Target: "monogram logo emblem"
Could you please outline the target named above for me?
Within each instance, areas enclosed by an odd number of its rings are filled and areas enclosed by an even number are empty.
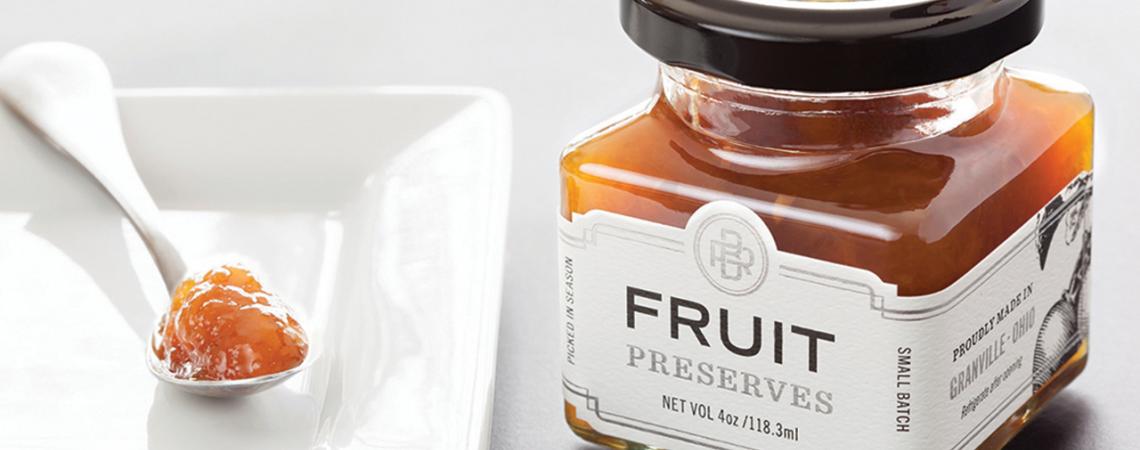
[[[722,228],[720,232],[720,239],[709,240],[710,252],[709,266],[714,267],[720,267],[720,278],[726,280],[739,281],[747,275],[752,275],[752,268],[755,264],[755,254],[753,250],[743,245],[743,236],[738,231]]]
[[[767,275],[768,256],[766,248],[759,233],[745,220],[730,214],[717,214],[704,220],[696,230],[694,248],[698,266],[707,280],[720,291],[736,296],[742,296],[753,292],[760,287]]]

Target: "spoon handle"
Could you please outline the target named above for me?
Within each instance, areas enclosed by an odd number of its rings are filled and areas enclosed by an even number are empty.
[[[35,43],[16,49],[0,60],[0,94],[13,112],[48,143],[80,164],[113,198],[133,225],[152,255],[168,289],[174,290],[186,274],[186,266],[175,246],[162,231],[157,206],[147,191],[129,155],[123,135],[109,70],[95,53],[75,45],[63,43]]]
[[[166,234],[161,231],[160,214],[156,204],[150,196],[129,157],[122,158],[116,157],[128,155],[125,144],[120,142],[121,147],[117,149],[85,149],[73,152],[60,146],[55,147],[75,159],[103,188],[115,201],[138,233],[152,256],[168,290],[173,292],[187,274],[186,265],[180,253]],[[89,145],[111,145],[110,141],[106,143]],[[91,155],[105,155],[106,157],[91,157]],[[81,156],[88,161],[80,160]]]

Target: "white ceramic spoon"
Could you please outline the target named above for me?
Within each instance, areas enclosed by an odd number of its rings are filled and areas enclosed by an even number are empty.
[[[179,252],[160,227],[158,210],[135,169],[124,141],[110,74],[100,57],[91,50],[72,44],[51,42],[25,45],[12,51],[0,59],[0,97],[33,130],[54,147],[80,164],[114,199],[129,219],[150,251],[168,290],[172,292],[187,274],[186,266]],[[307,367],[316,356],[312,345],[304,363],[290,370],[248,379],[219,381],[200,381],[177,379],[163,367],[148,342],[146,363],[149,369],[159,380],[173,384],[191,393],[216,397],[231,397],[256,393],[276,385]]]

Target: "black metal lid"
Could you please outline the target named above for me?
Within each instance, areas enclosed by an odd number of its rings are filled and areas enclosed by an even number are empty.
[[[621,0],[622,27],[638,46],[665,63],[691,69],[752,86],[814,92],[877,91],[924,85],[966,76],[979,71],[1032,42],[1042,28],[1044,0],[861,0],[833,1],[781,0]]]

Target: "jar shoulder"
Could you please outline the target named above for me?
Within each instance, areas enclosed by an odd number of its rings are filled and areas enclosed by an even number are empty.
[[[1094,103],[1086,90],[1074,82],[1035,72],[1009,70],[1014,84],[1007,101],[991,120],[983,118],[945,134],[910,143],[857,150],[829,152],[788,152],[745,149],[705,136],[685,125],[659,97],[639,106],[588,133],[565,149],[561,161],[562,176],[642,191],[661,189],[679,195],[691,195],[694,201],[714,195],[758,202],[771,201],[794,202],[798,207],[864,218],[906,228],[916,234],[923,221],[935,220],[933,210],[960,209],[959,214],[973,209],[1017,178],[1031,172],[1038,178],[1062,178],[1064,182],[1091,168]],[[927,226],[925,239],[934,241],[941,235]]]
[[[820,154],[745,151],[695,132],[659,101],[618,119],[570,146],[562,156],[562,213],[567,219],[595,208],[679,227],[703,204],[717,200],[734,200],[755,210],[770,227],[781,250],[870,269],[886,280],[900,285],[900,293],[919,294],[941,289],[969,269],[1030,219],[1075,177],[1092,169],[1093,102],[1088,93],[1074,84],[1033,73],[1010,71],[1012,86],[1007,102],[991,120],[967,124],[947,134],[915,142],[863,150]]]

